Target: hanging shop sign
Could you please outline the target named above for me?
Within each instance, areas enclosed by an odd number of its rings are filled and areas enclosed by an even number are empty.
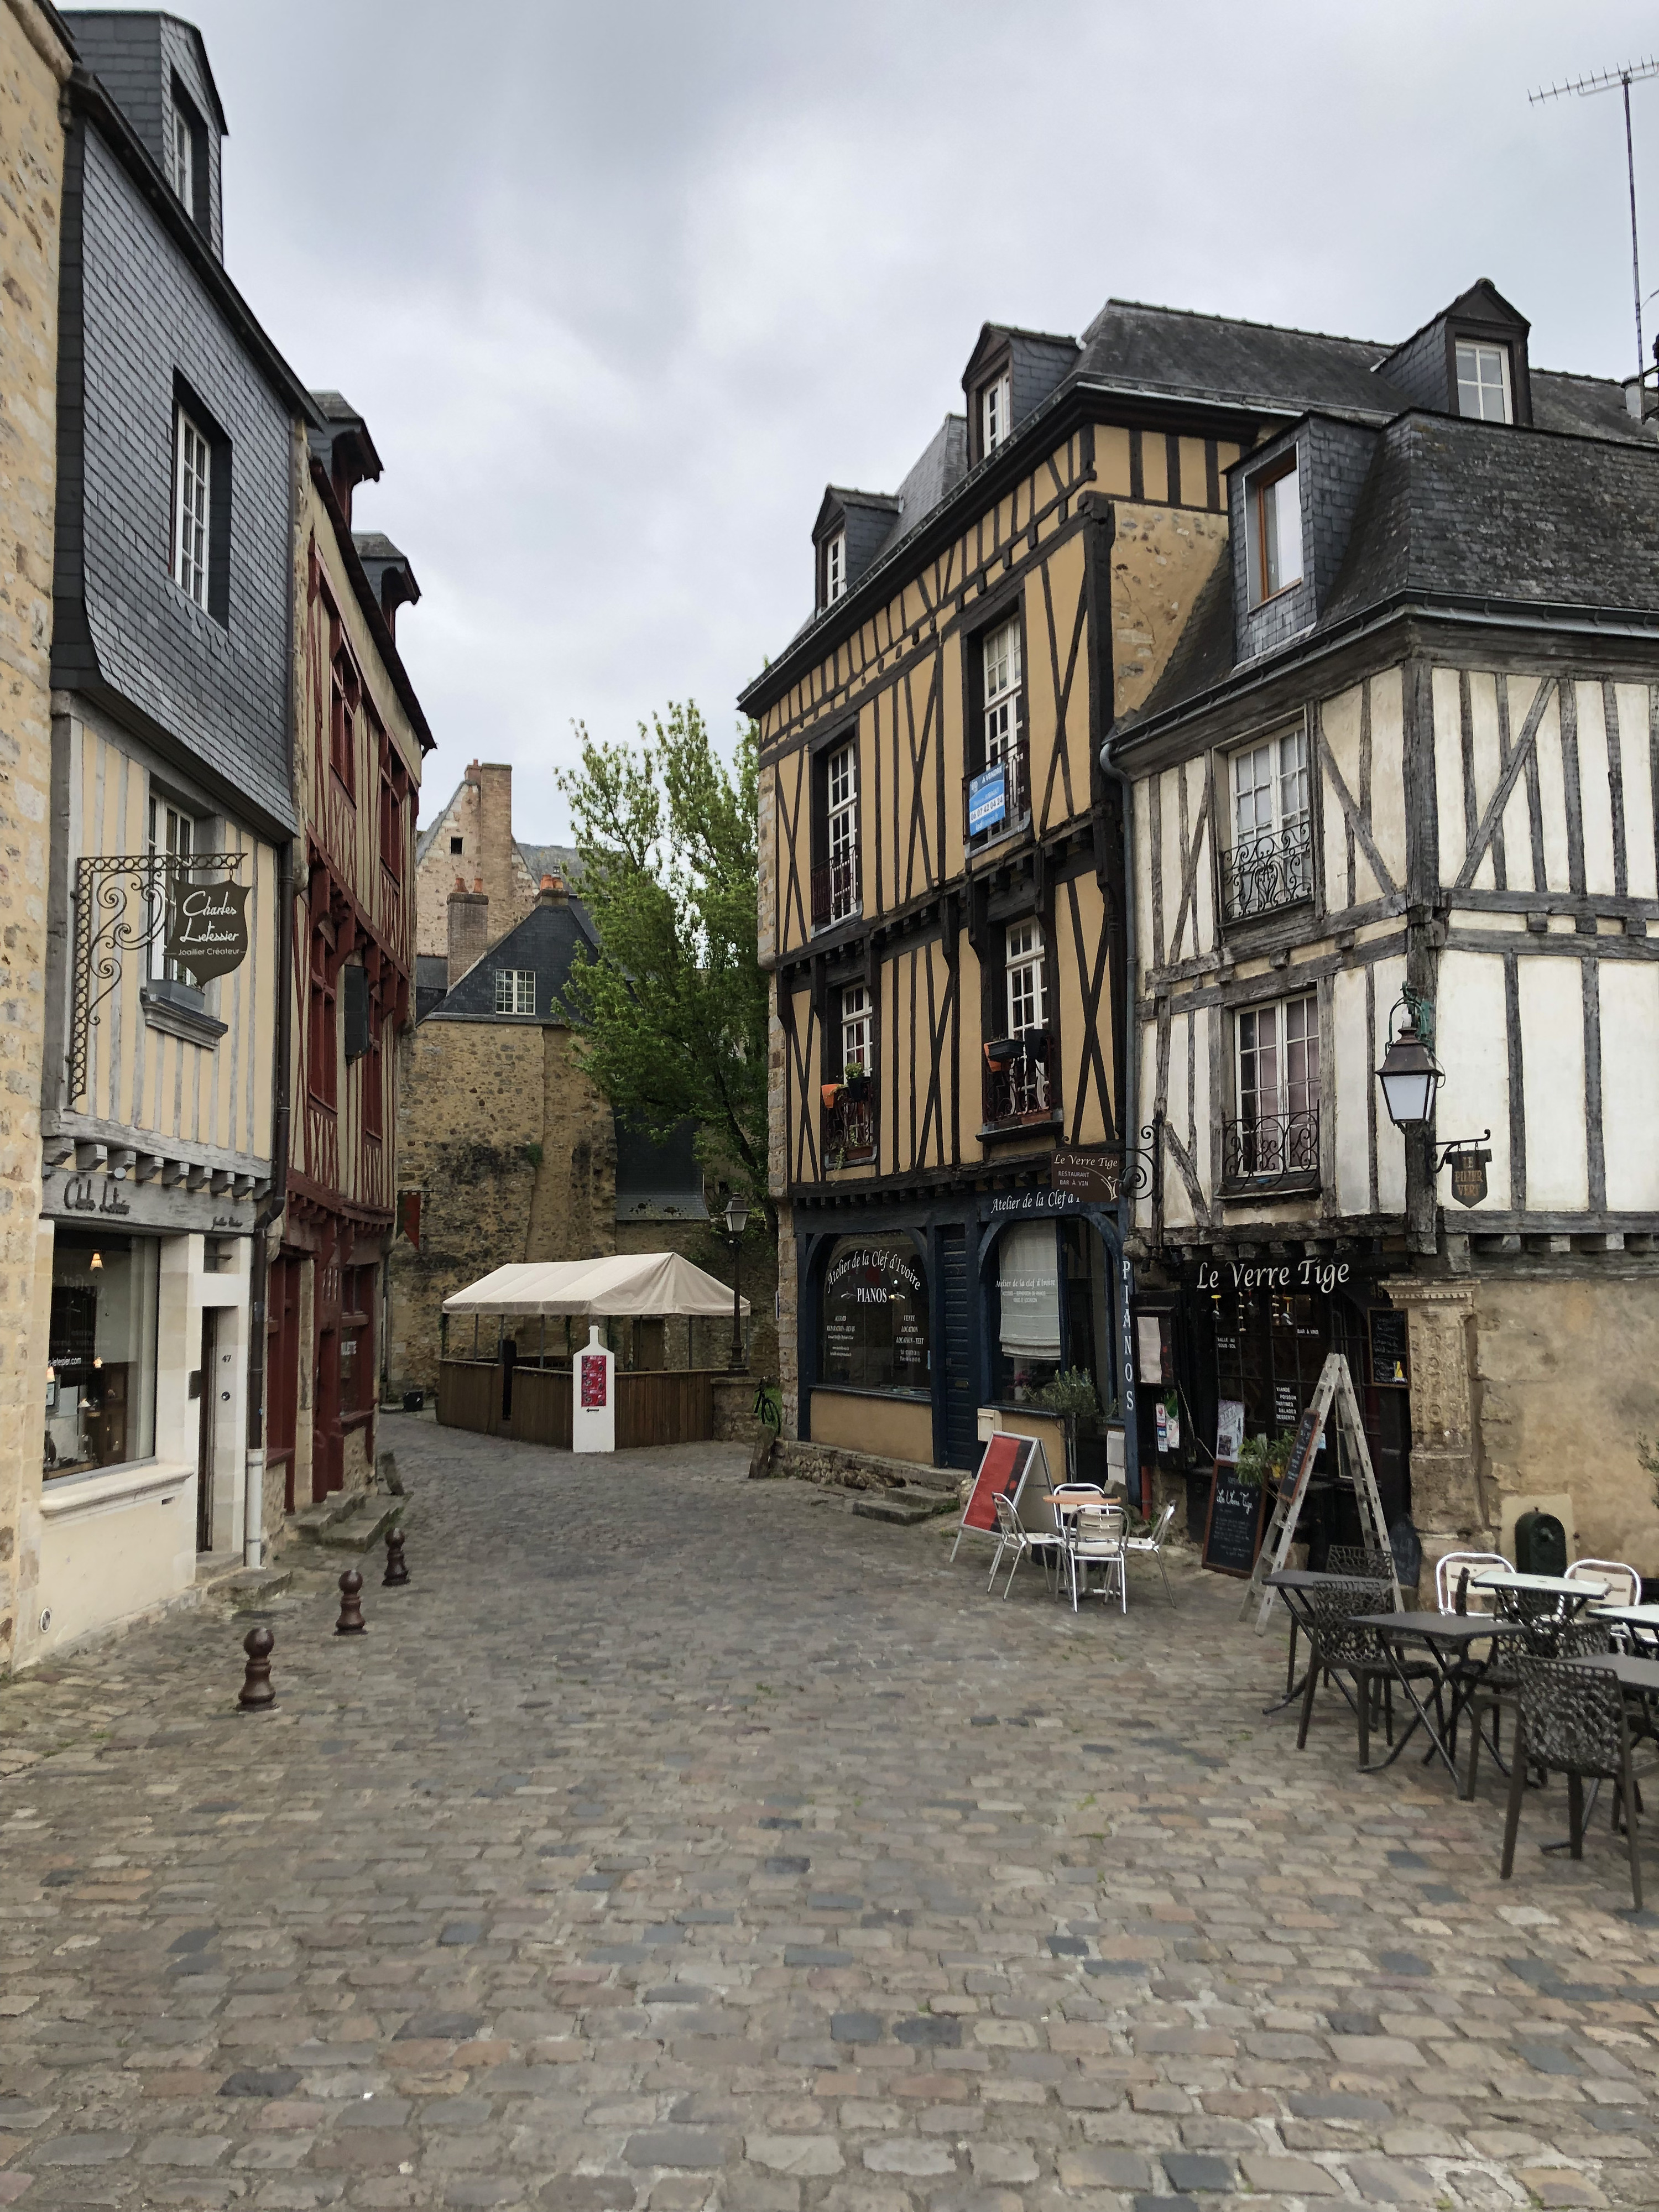
[[[1487,1168],[1492,1157],[1491,1152],[1474,1148],[1454,1151],[1449,1157],[1451,1194],[1455,1200],[1466,1207],[1474,1207],[1483,1203],[1488,1194]]]
[[[250,945],[246,908],[251,886],[234,882],[207,885],[180,884],[173,886],[168,908],[168,925],[164,947],[166,958],[187,970],[199,985],[234,969],[246,958]]]

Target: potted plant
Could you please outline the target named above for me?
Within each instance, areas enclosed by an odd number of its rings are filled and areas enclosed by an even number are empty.
[[[1006,1066],[1019,1055],[1022,1048],[1019,1039],[1010,1036],[986,1042],[983,1048],[985,1057],[988,1065],[994,1068]]]
[[[1029,1029],[1023,1032],[1018,1041],[1018,1049],[1030,1062],[1038,1065],[1046,1065],[1048,1042],[1047,1030]]]
[[[844,1093],[848,1099],[855,1103],[862,1103],[869,1097],[871,1088],[871,1079],[869,1072],[861,1063],[848,1062],[844,1072]]]

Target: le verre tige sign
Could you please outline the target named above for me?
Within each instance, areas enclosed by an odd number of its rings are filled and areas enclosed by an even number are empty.
[[[164,950],[167,958],[189,972],[199,985],[240,966],[250,950],[246,907],[250,886],[232,883],[197,885],[181,882],[175,886],[170,902]]]

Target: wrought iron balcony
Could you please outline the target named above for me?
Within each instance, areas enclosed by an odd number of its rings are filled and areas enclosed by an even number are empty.
[[[1049,1070],[1049,1036],[1046,1031],[1027,1030],[1016,1037],[987,1044],[983,1097],[985,1126],[1014,1126],[1048,1120],[1059,1105],[1058,1086]]]
[[[1223,1176],[1229,1184],[1257,1184],[1276,1181],[1316,1182],[1320,1165],[1320,1117],[1316,1109],[1298,1113],[1243,1117],[1223,1123]]]
[[[858,914],[860,904],[860,850],[854,843],[812,869],[811,878],[811,927],[816,929],[830,927]]]
[[[1312,858],[1310,826],[1305,823],[1241,842],[1223,856],[1223,901],[1226,921],[1236,921],[1266,915],[1312,896]]]
[[[843,1165],[874,1158],[876,1151],[876,1105],[872,1085],[857,1097],[844,1089],[823,1114],[822,1144],[825,1164]]]
[[[1028,820],[1030,811],[1030,747],[1023,737],[1009,750],[980,773],[964,779],[964,802],[969,844],[978,846],[1008,834]],[[975,813],[989,798],[994,799],[994,786],[987,784],[1000,767],[1003,771],[1002,813],[975,828]]]

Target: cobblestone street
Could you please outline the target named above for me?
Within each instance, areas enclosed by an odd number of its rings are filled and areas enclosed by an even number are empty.
[[[1348,1710],[1328,1692],[1300,1757],[1291,1714],[1262,1717],[1284,1674],[1284,1642],[1237,1625],[1238,1584],[1176,1567],[1177,1612],[1140,1567],[1128,1613],[1056,1607],[1027,1567],[1006,1605],[985,1597],[985,1549],[862,1521],[801,1483],[748,1484],[735,1446],[581,1461],[394,1417],[384,1427],[410,1490],[408,1589],[365,1588],[366,1638],[333,1638],[335,1560],[301,1577],[274,1613],[276,1713],[239,1716],[243,1622],[204,1609],[70,1659],[1,1691],[0,2206],[544,2206],[554,2212],[981,2212],[1353,2203],[1480,2208],[1659,2203],[1659,1915],[1630,1916],[1626,1868],[1600,1815],[1580,1865],[1537,1847],[1565,1827],[1564,1791],[1528,1803],[1515,1882],[1499,1885],[1500,1778],[1468,1806],[1411,1755],[1382,1778],[1358,1777]]]

